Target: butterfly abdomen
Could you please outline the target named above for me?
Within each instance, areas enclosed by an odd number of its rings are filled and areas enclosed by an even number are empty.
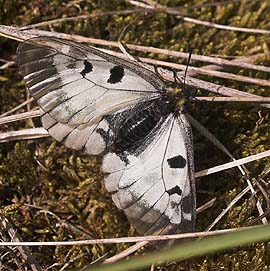
[[[164,117],[166,117],[175,110],[175,102],[173,98],[169,96],[164,96],[160,99],[159,99],[152,103],[147,107],[133,115],[124,122],[120,128],[116,139],[114,143],[115,148],[121,150],[126,150],[133,146],[133,144],[144,140],[146,136],[150,134],[153,130]]]
[[[153,108],[148,108],[145,110],[140,112],[129,119],[127,120],[121,128],[118,135],[117,139],[115,143],[116,147],[120,148],[127,147],[135,142],[137,142],[141,140],[147,136],[153,129],[157,124],[161,117],[160,115],[154,113],[152,109]]]

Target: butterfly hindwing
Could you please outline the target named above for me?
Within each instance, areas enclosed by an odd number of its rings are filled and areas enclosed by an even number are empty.
[[[195,212],[195,194],[193,170],[193,154],[190,147],[192,143],[190,127],[184,115],[174,116],[172,113],[162,124],[157,133],[151,135],[154,139],[145,147],[141,153],[133,153],[126,154],[126,159],[121,159],[125,154],[120,155],[115,153],[110,153],[105,156],[103,163],[103,171],[108,174],[105,180],[105,187],[112,193],[112,197],[118,208],[123,209],[128,218],[140,233],[145,234],[163,234],[177,231],[180,232],[194,230]]]

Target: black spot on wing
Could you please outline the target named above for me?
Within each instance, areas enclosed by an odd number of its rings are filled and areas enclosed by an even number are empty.
[[[167,191],[167,192],[169,195],[178,194],[180,197],[182,193],[182,191],[178,185],[176,185],[176,186],[168,190]]]
[[[188,195],[182,199],[182,209],[183,213],[185,213],[189,214],[193,212],[194,212],[194,205],[193,207],[194,203],[194,199],[193,199],[191,194]]]
[[[110,71],[110,76],[108,80],[107,79],[107,83],[109,83],[113,84],[121,82],[122,78],[123,78],[125,73],[124,74],[124,70],[123,67],[119,66],[114,66]]]
[[[183,156],[179,155],[177,156],[175,156],[171,158],[167,159],[168,165],[169,163],[170,168],[183,168],[185,167],[187,162],[186,163],[186,159]]]
[[[83,77],[87,76],[85,75],[93,71],[93,65],[89,62],[86,60],[84,60],[83,65],[84,63],[84,68],[80,73]]]

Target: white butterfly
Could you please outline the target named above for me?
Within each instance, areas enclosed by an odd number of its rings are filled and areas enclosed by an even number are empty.
[[[195,193],[191,128],[184,113],[177,107],[177,99],[165,90],[163,82],[156,74],[142,67],[136,63],[118,58],[105,53],[95,48],[64,40],[53,38],[38,37],[24,42],[18,47],[17,56],[20,71],[32,95],[44,112],[41,118],[43,126],[47,129],[50,135],[70,148],[96,155],[104,152],[103,171],[108,174],[105,180],[105,186],[112,194],[112,198],[118,208],[122,209],[140,234],[167,234],[177,232],[189,232],[194,230],[195,214]]]

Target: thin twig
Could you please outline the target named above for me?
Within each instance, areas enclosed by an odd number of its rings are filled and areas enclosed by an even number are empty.
[[[142,1],[153,7],[158,8],[162,8],[163,6],[159,4],[152,0],[144,0]]]
[[[26,262],[31,268],[34,271],[40,271],[44,270],[42,268],[37,261],[33,256],[31,253],[31,252],[28,247],[29,246],[22,246],[19,244],[23,241],[22,240],[18,233],[13,227],[9,221],[2,215],[0,215],[0,222],[2,225],[2,230],[6,230],[9,235],[12,241],[12,242],[8,242],[6,243],[11,243],[16,242],[17,244],[16,246],[21,255]]]
[[[59,33],[36,30],[26,31],[19,31],[18,28],[5,26],[0,26],[0,35],[19,40],[21,41],[35,36],[50,36],[72,40],[82,42],[91,42],[102,45],[110,46],[110,45],[114,46],[118,46],[118,42],[110,42],[97,39],[92,39],[74,35],[70,35]],[[222,95],[229,96],[255,97],[259,97],[256,95],[247,93],[231,88],[225,87],[204,81],[193,78],[187,77],[186,84],[188,86],[200,89],[202,89]],[[173,77],[172,73],[160,68],[161,74],[167,74],[167,79],[173,81],[174,81],[174,77]],[[267,104],[263,106],[270,107]],[[178,76],[181,77],[181,74]],[[269,82],[265,83],[268,84]]]
[[[235,167],[240,166],[238,165],[243,165],[250,162],[265,158],[270,156],[270,150],[269,150],[267,151],[266,151],[253,155],[240,159],[217,166],[213,167],[209,169],[203,170],[195,173],[195,177],[199,177],[208,175],[229,169]]]
[[[0,117],[0,125],[7,123],[13,122],[26,119],[38,117],[41,115],[41,111],[39,110],[34,110],[36,111],[31,111],[18,114],[10,116],[4,117]]]
[[[203,90],[217,94],[232,97],[243,97],[260,98],[261,96],[245,92],[232,88],[219,85],[213,83],[207,82],[203,80],[197,79],[187,76],[186,79],[186,85],[193,88]],[[170,72],[164,69],[158,68],[159,73],[167,80],[174,82],[173,72]],[[265,107],[270,108],[270,105],[266,104],[260,104],[260,105]],[[183,78],[183,76],[181,73],[177,73],[178,78]]]
[[[145,8],[147,11],[152,12],[164,12],[171,15],[177,15],[178,18],[183,20],[184,22],[193,23],[197,25],[202,25],[211,28],[222,29],[220,30],[234,31],[248,33],[257,34],[261,34],[270,35],[270,31],[268,30],[261,29],[247,28],[231,26],[223,25],[211,22],[205,21],[200,20],[185,16],[184,17],[182,12],[179,12],[179,8],[168,8],[163,6],[162,8],[155,8],[154,6],[148,5],[142,3],[137,1],[129,0],[129,3],[141,8]]]
[[[25,101],[19,105],[12,109],[0,115],[0,117],[8,116],[9,115],[25,106],[30,103],[35,99],[31,98],[30,99]]]
[[[134,14],[134,12],[144,12],[144,10],[142,9],[129,9],[131,10],[125,9],[127,10],[119,10],[102,12],[98,12],[96,11],[92,14],[75,16],[50,20],[34,24],[27,25],[23,27],[20,27],[20,30],[27,30],[40,27],[49,26],[55,24],[65,23],[73,21],[83,20],[93,18],[107,16],[121,15],[125,15]]]
[[[229,204],[218,216],[211,224],[212,225],[209,225],[205,231],[208,232],[218,223],[221,219],[232,207],[234,205],[248,192],[251,190],[249,185],[244,190],[239,193]]]
[[[210,200],[201,206],[196,209],[196,214],[202,213],[204,211],[208,209],[213,206],[213,205],[215,202],[217,198],[215,196],[214,198]]]
[[[22,41],[29,38],[37,36],[44,36],[60,38],[80,42],[84,42],[97,45],[106,46],[118,47],[118,42],[110,41],[99,39],[83,37],[78,35],[71,35],[62,33],[52,32],[40,30],[33,29],[33,30],[22,31],[20,28],[2,25],[0,25],[0,35],[13,39],[17,40]],[[237,59],[229,60],[218,57],[213,57],[201,55],[193,54],[191,59],[214,64],[226,66],[233,66],[241,68],[253,69],[259,71],[270,72],[270,67],[269,67],[247,63],[245,61]],[[165,55],[184,59],[188,58],[189,53],[186,53],[177,51],[158,48],[146,46],[131,44],[124,44],[128,49],[133,50],[149,53],[161,54]],[[253,56],[249,56],[249,58],[253,58]]]
[[[48,137],[49,135],[46,129],[39,127],[41,128],[35,128],[27,129],[16,131],[12,131],[4,133],[0,133],[0,143],[8,142],[16,140],[29,139],[35,139],[44,137]]]
[[[270,97],[222,97],[215,96],[211,97],[194,97],[194,102],[198,101],[196,100],[203,102],[239,102],[264,103],[269,103],[270,101]]]
[[[148,244],[149,244],[149,241],[141,241],[143,242],[139,242],[132,246],[117,254],[107,259],[102,263],[106,264],[116,262],[120,260],[125,258],[131,254],[137,251],[141,248],[142,248]]]
[[[236,160],[222,143],[209,131],[204,127],[195,119],[189,115],[187,115],[192,125],[197,129],[208,139],[217,147],[220,149],[225,153],[234,161],[236,161]],[[263,214],[263,209],[259,200],[256,196],[256,193],[251,181],[250,180],[245,168],[243,166],[236,163],[236,165],[242,175],[244,176],[247,183],[253,195],[257,198],[256,205],[256,206],[260,216],[261,215]],[[263,225],[267,223],[267,221],[264,217],[262,220]]]
[[[230,0],[226,1],[223,1],[210,3],[196,4],[190,7],[186,7],[189,9],[200,9],[204,7],[210,7],[214,6],[214,7],[226,5],[233,3],[241,2],[243,0]],[[245,3],[250,2],[255,0],[246,0]]]
[[[204,97],[198,96],[193,98],[194,103],[198,101],[203,102],[239,102],[266,103],[270,103],[270,97],[242,97],[218,97],[220,96]],[[42,114],[40,110],[35,110],[33,111],[32,111],[21,113],[6,117],[0,117],[0,125],[7,123],[14,122],[26,119],[38,117]]]
[[[50,241],[28,242],[22,242],[18,241],[10,242],[0,242],[0,246],[69,246],[80,245],[80,246],[84,245],[107,244],[132,243],[147,241],[148,242],[174,240],[194,238],[218,235],[230,232],[245,229],[243,228],[238,228],[219,230],[208,232],[201,232],[185,233],[169,235],[152,235],[148,236],[126,237],[113,238],[101,239],[80,240],[72,241]],[[255,228],[253,226],[249,228]]]
[[[15,65],[15,62],[14,61],[10,61],[8,62],[7,62],[4,64],[0,66],[0,70],[6,69]]]

